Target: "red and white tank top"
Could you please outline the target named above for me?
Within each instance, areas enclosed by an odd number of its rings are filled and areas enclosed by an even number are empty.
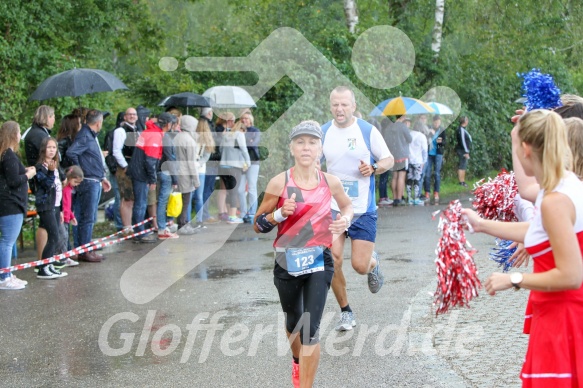
[[[553,253],[547,233],[543,226],[540,208],[543,198],[544,192],[542,189],[537,196],[534,209],[534,214],[524,240],[525,247],[529,254],[533,257],[534,267],[534,273],[546,272],[556,267]],[[568,172],[566,176],[553,191],[561,193],[567,196],[575,206],[576,214],[574,229],[578,239],[581,252],[583,252],[583,184],[574,173]],[[565,298],[579,300],[583,301],[583,287],[575,290],[552,292],[531,291],[531,300],[534,302],[539,302]]]
[[[293,215],[289,216],[286,220],[279,224],[276,238],[273,246],[277,248],[321,246],[330,247],[332,243],[332,233],[328,230],[332,221],[331,208],[331,192],[324,174],[320,170],[316,170],[318,174],[318,186],[310,190],[304,189],[298,186],[293,179],[293,167],[286,172],[286,183],[279,199],[277,207],[283,206],[284,201],[289,198],[295,193],[296,195],[295,200],[297,204],[297,208]]]

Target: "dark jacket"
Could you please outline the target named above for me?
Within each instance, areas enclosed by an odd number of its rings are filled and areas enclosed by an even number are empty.
[[[66,152],[67,157],[69,158],[74,165],[79,165],[84,173],[84,177],[100,181],[105,178],[105,173],[101,150],[96,140],[97,134],[88,126],[84,124],[76,136],[73,142]]]
[[[24,141],[25,145],[25,153],[27,161],[27,166],[34,166],[38,162],[40,147],[41,143],[43,139],[50,136],[50,132],[48,129],[41,127],[34,123],[26,136]]]
[[[158,165],[161,159],[163,151],[163,131],[151,120],[146,123],[146,129],[140,135],[127,169],[127,174],[131,179],[150,184],[156,184],[157,180],[157,173]]]
[[[71,146],[72,142],[71,138],[70,137],[66,137],[57,141],[58,145],[58,149],[60,157],[60,165],[62,168],[66,168],[72,165],[73,165],[71,161],[66,154],[67,150]]]
[[[247,146],[248,151],[251,161],[260,161],[259,155],[260,157],[259,150],[259,145],[261,138],[261,133],[259,129],[253,126],[247,128],[245,135]]]
[[[178,185],[176,157],[175,153],[174,142],[173,143],[174,138],[178,132],[166,132],[163,137],[163,150],[162,157],[158,166],[157,173],[161,173],[163,171],[170,176],[172,181],[172,185]]]
[[[457,153],[462,155],[465,154],[469,154],[471,150],[472,146],[472,139],[470,135],[464,127],[459,126],[456,132],[457,142],[456,149]]]
[[[55,172],[49,170],[41,163],[37,163],[35,166],[37,172],[34,178],[36,187],[35,200],[36,208],[37,212],[41,212],[54,209],[55,205],[56,197]]]
[[[26,214],[27,210],[28,194],[27,176],[25,174],[25,167],[20,161],[18,157],[11,149],[7,149],[1,157],[0,162],[0,202],[3,206],[0,206],[0,217],[5,216],[19,214]]]

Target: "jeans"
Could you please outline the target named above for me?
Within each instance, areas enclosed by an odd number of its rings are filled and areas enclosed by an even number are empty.
[[[147,202],[149,187],[149,183],[133,180],[132,182],[134,194],[134,201],[132,211],[132,223],[135,224],[143,221],[146,213],[147,206]],[[143,231],[145,226],[141,225],[133,229],[137,232]]]
[[[191,204],[193,201],[196,214],[196,222],[203,222],[204,204],[205,203],[204,198],[205,185],[206,179],[205,174],[199,174],[199,178],[200,186],[193,192]]]
[[[113,190],[115,195],[114,199],[113,210],[114,223],[117,230],[123,229],[123,223],[121,218],[120,209],[121,198],[118,184],[115,175],[109,173],[109,179]]]
[[[253,217],[255,215],[257,208],[257,184],[260,165],[251,163],[247,171],[242,174],[240,183],[238,187],[239,200],[240,204],[241,217],[249,216]],[[246,186],[248,186],[249,204],[249,209],[248,209],[245,190]]]
[[[215,188],[216,181],[216,177],[218,174],[218,167],[215,162],[211,162],[216,166],[211,166],[211,163],[207,163],[206,168],[206,172],[204,188],[203,197],[203,220],[206,220],[210,218],[210,204],[209,200]]]
[[[158,229],[161,231],[166,228],[167,218],[167,206],[169,197],[172,190],[172,180],[171,176],[166,174],[162,172],[163,173],[158,174],[159,188],[158,198],[157,205],[157,221]],[[187,204],[183,204],[183,206],[187,206]]]
[[[93,228],[96,221],[98,203],[101,195],[101,183],[97,181],[88,179],[84,179],[76,189],[76,195],[75,199],[77,206],[74,208],[79,209],[79,213],[76,213],[78,224],[78,246],[86,244],[90,242],[92,237]]]
[[[388,182],[390,173],[391,172],[387,171],[379,175],[379,198],[388,198]]]
[[[431,193],[431,179],[434,173],[435,178],[434,183],[434,193],[439,193],[440,189],[441,175],[440,177],[443,160],[443,155],[429,155],[425,168],[424,175],[424,189],[425,193]],[[434,171],[432,175],[432,170]]]
[[[0,217],[0,268],[5,268],[10,267],[13,248],[21,230],[23,222],[24,215],[20,213],[17,214]],[[0,279],[3,281],[12,275],[9,273],[0,274]]]

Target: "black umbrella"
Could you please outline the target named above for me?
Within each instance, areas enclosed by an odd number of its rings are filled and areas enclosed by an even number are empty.
[[[99,92],[113,91],[120,89],[128,89],[126,85],[114,75],[105,71],[96,69],[79,69],[75,68],[52,76],[43,81],[28,100],[45,100],[50,98],[70,96],[71,97],[78,97],[82,95]]]
[[[211,107],[210,99],[201,95],[189,92],[182,92],[184,93],[175,94],[167,97],[160,102],[157,106],[162,106],[167,107],[172,106],[187,107],[187,115],[188,113],[188,107]]]

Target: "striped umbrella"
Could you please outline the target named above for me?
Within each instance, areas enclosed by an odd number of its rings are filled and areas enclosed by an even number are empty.
[[[388,116],[410,114],[408,115],[434,113],[434,109],[422,101],[414,98],[400,96],[383,101],[370,113],[370,116]]]
[[[427,102],[427,105],[434,109],[434,113],[436,114],[443,115],[449,115],[453,114],[453,111],[447,106],[443,104],[436,102]]]

